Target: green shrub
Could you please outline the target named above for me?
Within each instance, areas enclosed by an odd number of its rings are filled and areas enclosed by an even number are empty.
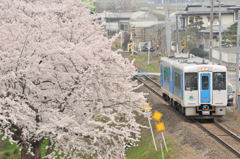
[[[10,153],[9,152],[5,152],[3,155],[3,159],[8,159],[10,157]]]
[[[190,50],[190,53],[196,56],[204,58],[203,57],[205,58],[208,57],[208,53],[202,49],[198,48],[194,48]]]

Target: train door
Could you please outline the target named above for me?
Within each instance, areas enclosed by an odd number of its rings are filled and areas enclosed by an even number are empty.
[[[211,79],[210,73],[201,73],[200,76],[200,102],[203,103],[210,103],[211,99],[211,81],[210,77]]]

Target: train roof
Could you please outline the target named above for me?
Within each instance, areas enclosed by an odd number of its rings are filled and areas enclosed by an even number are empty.
[[[195,70],[197,71],[201,71],[199,70],[205,67],[207,67],[210,69],[208,70],[221,71],[227,71],[226,67],[224,66],[215,64],[209,61],[209,60],[194,56],[195,55],[189,54],[175,54],[175,56],[164,57],[160,60],[162,61],[169,64],[169,65],[173,65],[174,67],[179,69],[182,70],[187,71],[191,71],[195,72]]]

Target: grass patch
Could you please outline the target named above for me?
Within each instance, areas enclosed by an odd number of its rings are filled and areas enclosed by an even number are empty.
[[[12,144],[8,141],[10,140],[1,141],[3,140],[1,140],[2,136],[0,136],[1,143],[0,144],[0,158],[3,159],[20,159],[20,152],[18,147],[16,144]]]
[[[158,73],[160,72],[160,59],[161,59],[159,55],[156,53],[151,53],[149,65],[148,62],[148,53],[144,52],[145,53],[139,53],[136,55],[132,55],[131,53],[127,52],[123,52],[122,55],[127,58],[131,60],[135,59],[134,65],[137,67],[146,71]]]
[[[8,139],[2,141],[2,134],[0,137],[1,142],[0,145],[0,159],[20,159],[21,153],[18,145],[16,144],[14,144],[10,143]],[[47,155],[47,150],[46,148],[49,142],[48,140],[44,140],[41,146],[41,156],[42,158]]]
[[[158,19],[158,21],[164,21],[165,19],[165,15],[160,13],[155,12],[151,13],[156,16]]]
[[[138,144],[138,146],[129,148],[126,152],[126,158],[129,159],[157,159],[155,158],[161,159],[162,157],[162,153],[160,147],[160,141],[156,141],[157,147],[158,147],[158,151],[155,150],[151,135],[150,130],[146,130],[150,133],[143,133],[141,140]],[[167,148],[168,146],[169,153],[167,153],[164,149],[164,158],[170,158],[172,157],[167,154],[171,154],[172,150],[172,146],[171,141],[167,140]]]

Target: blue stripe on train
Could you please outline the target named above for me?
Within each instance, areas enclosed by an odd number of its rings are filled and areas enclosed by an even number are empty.
[[[184,89],[183,73],[182,71],[175,68],[170,69],[170,66],[164,62],[163,61],[160,65],[160,84],[163,88],[167,89],[170,93],[174,94],[180,98],[181,99],[183,99],[183,89]],[[175,73],[177,73],[179,75],[180,79],[180,88],[175,87],[175,81],[176,81],[175,77]],[[167,77],[164,76],[167,75]]]

